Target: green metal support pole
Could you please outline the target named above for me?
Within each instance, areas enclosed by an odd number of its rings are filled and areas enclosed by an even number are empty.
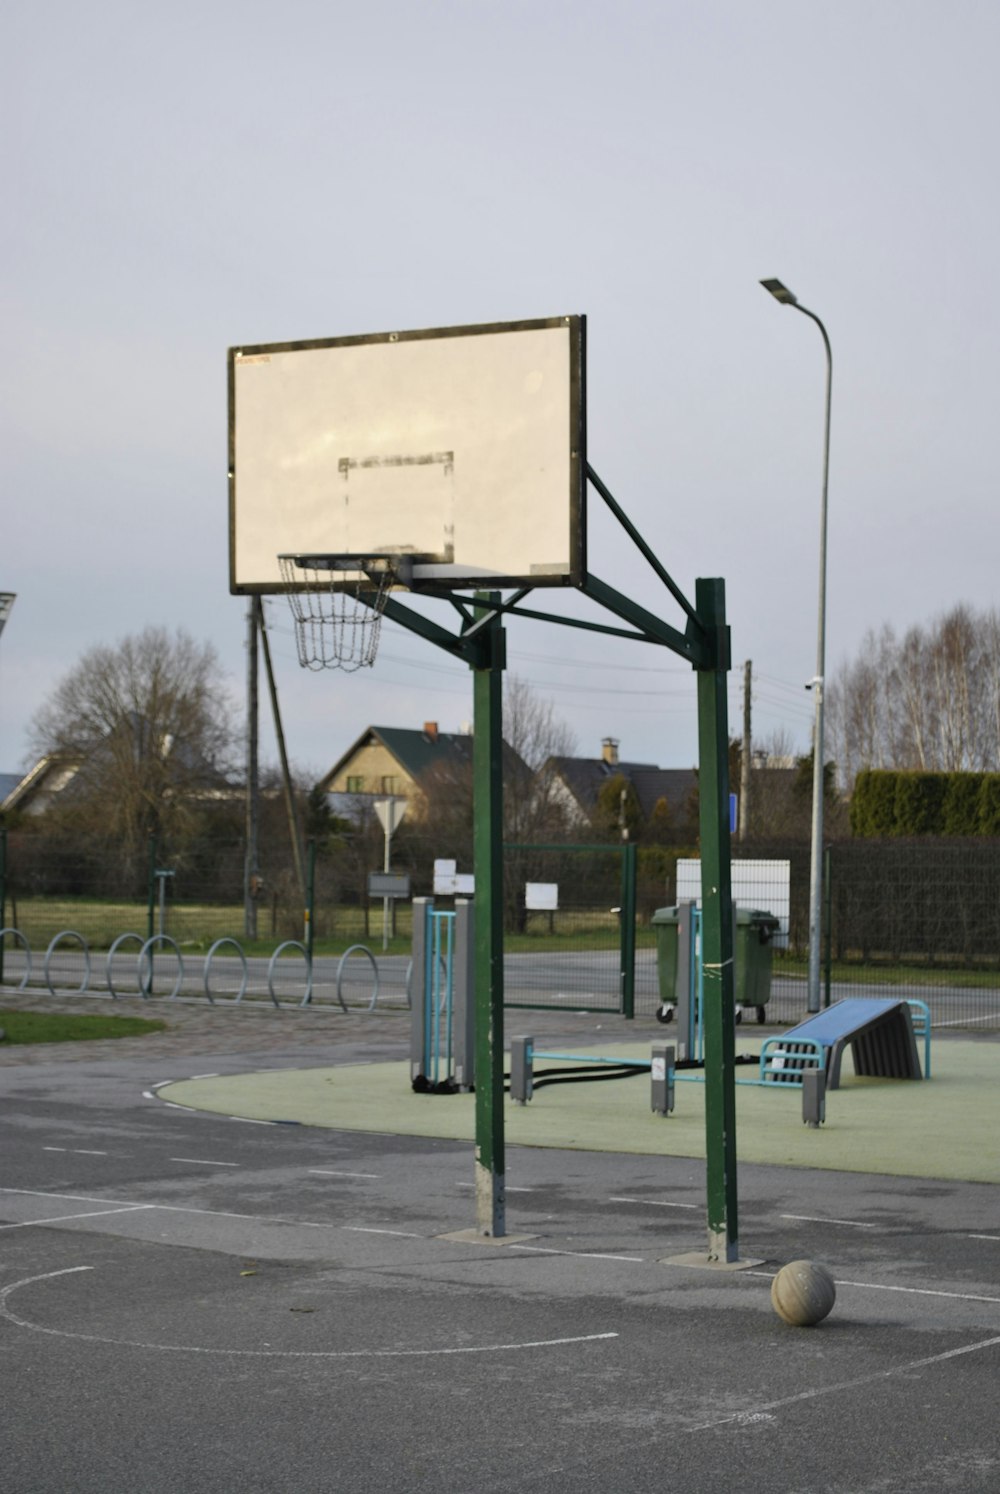
[[[503,877],[502,674],[505,663],[505,636],[499,613],[484,624],[480,654],[474,664],[474,740],[473,744],[475,917],[474,960],[475,998],[475,1159],[476,1227],[482,1236],[503,1237],[506,1233],[505,1198],[503,999]],[[481,593],[477,595],[476,619],[489,617],[489,604],[500,597]]]
[[[622,848],[620,933],[621,981],[621,994],[622,1014],[627,1019],[634,1019],[635,976],[637,855],[637,847],[632,843],[625,843]]]
[[[148,889],[147,930],[146,935],[147,939],[151,939],[156,931],[155,924],[155,917],[157,894],[157,885],[156,873],[158,854],[158,844],[156,835],[149,835],[148,840]]]
[[[307,843],[306,868],[306,889],[307,893],[305,913],[305,943],[310,969],[313,961],[315,913],[315,882],[316,840],[311,838]]]
[[[148,897],[147,920],[147,940],[152,939],[156,929],[155,923],[157,896],[157,879],[156,875],[158,856],[158,838],[152,834],[148,837]],[[147,996],[152,994],[153,986],[154,951],[150,948],[145,987]]]
[[[727,682],[730,661],[729,632],[725,618],[725,587],[722,579],[699,579],[696,584],[696,607],[709,639],[711,661],[698,671],[699,772],[702,896],[702,954],[704,1003],[708,1258],[712,1262],[729,1263],[739,1261],[736,1153],[734,953],[730,858]]]

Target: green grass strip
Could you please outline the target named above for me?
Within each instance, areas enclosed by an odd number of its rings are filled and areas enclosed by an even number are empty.
[[[4,1033],[3,1044],[28,1044],[118,1038],[143,1035],[165,1030],[167,1024],[162,1021],[131,1017],[34,1012],[13,1010],[0,1010],[0,1026]]]

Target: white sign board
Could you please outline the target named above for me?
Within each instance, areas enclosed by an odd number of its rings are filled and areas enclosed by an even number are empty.
[[[525,887],[525,906],[528,911],[558,911],[558,884],[550,883],[526,882]]]
[[[433,873],[433,890],[436,895],[454,895],[456,891],[457,874],[457,861],[448,859],[435,859]]]
[[[772,941],[776,948],[788,948],[790,908],[790,860],[770,860],[734,859],[731,863],[732,892],[734,905],[740,908],[768,912],[779,920],[779,930]],[[701,904],[701,859],[680,859],[677,864],[677,903],[692,901]]]
[[[455,895],[465,897],[473,897],[475,890],[475,882],[474,875],[470,874],[458,874],[455,879]]]
[[[411,891],[411,884],[409,875],[373,871],[368,873],[368,896],[375,898],[394,898],[409,899]]]

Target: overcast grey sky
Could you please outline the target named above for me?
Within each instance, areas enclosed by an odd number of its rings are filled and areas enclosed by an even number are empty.
[[[725,577],[736,664],[754,660],[756,737],[784,727],[804,751],[812,712],[802,683],[814,674],[824,363],[818,329],[768,298],[757,280],[777,275],[826,321],[834,350],[828,649],[831,669],[886,619],[902,629],[959,603],[995,606],[997,565],[1000,11],[994,0],[763,0],[574,0],[284,1],[8,1],[0,73],[3,126],[3,540],[0,587],[19,596],[0,643],[0,770],[24,763],[30,717],[84,648],[160,623],[214,642],[242,699],[245,601],[228,595],[225,364],[228,345],[580,313],[588,315],[589,459],[686,592],[699,574]],[[508,631],[510,668],[551,698],[589,756],[612,734],[626,757],[684,767],[697,757],[693,676],[666,651],[515,620]],[[300,672],[284,600],[268,602],[290,753],[300,767],[323,771],[368,723],[457,727],[473,713],[467,671],[388,624],[375,670],[349,676]],[[678,619],[639,557],[612,538],[592,501],[599,575]],[[741,670],[733,669],[732,728],[740,728]]]

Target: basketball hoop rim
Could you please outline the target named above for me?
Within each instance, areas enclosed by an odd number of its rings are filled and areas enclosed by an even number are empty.
[[[434,558],[394,552],[376,552],[367,551],[354,553],[346,552],[327,553],[291,552],[278,554],[278,560],[290,562],[300,569],[343,571],[369,570],[402,572],[417,562],[425,563]]]

